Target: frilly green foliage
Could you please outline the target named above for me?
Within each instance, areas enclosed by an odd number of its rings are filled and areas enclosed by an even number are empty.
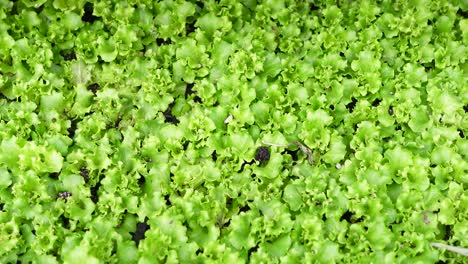
[[[25,0],[0,2],[0,263],[246,263],[438,263],[462,263],[465,259],[434,242],[460,247],[468,247],[468,144],[465,137],[468,127],[467,52],[468,26],[466,1],[449,0],[317,1],[270,0],[260,1],[109,0],[105,1]],[[254,161],[259,146],[268,147],[268,162]]]

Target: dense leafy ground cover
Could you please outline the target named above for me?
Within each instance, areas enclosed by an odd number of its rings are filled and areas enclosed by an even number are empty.
[[[0,0],[0,262],[73,263],[178,263],[305,263],[316,262],[393,263],[462,263],[464,256],[430,246],[432,241],[464,248],[468,245],[467,142],[464,134],[468,126],[467,57],[468,31],[467,2],[442,0],[326,1],[251,0],[167,1]]]

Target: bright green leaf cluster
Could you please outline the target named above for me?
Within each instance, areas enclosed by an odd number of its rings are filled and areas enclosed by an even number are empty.
[[[0,262],[77,263],[374,263],[462,263],[463,257],[431,246],[433,241],[468,248],[468,197],[466,191],[468,164],[467,124],[468,98],[467,84],[468,6],[464,1],[304,1],[282,0],[248,1],[148,0],[0,1]]]

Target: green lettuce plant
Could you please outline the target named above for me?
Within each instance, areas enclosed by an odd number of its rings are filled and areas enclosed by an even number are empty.
[[[468,100],[466,63],[468,38],[467,3],[455,0],[379,1],[298,1],[286,0],[244,1],[148,0],[0,1],[0,262],[75,263],[381,263],[462,263],[467,249],[467,163],[468,144],[466,140]]]

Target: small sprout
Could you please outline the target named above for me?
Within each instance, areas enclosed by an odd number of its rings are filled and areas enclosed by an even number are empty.
[[[71,192],[64,191],[66,192],[62,192],[57,195],[57,196],[59,199],[63,199],[65,200],[73,195],[72,194]]]
[[[255,160],[259,161],[260,163],[261,164],[262,164],[269,161],[270,157],[270,155],[269,151],[267,147],[261,146],[263,147],[259,147],[255,156]]]
[[[224,124],[227,124],[231,122],[233,118],[234,117],[230,114],[224,121]]]

